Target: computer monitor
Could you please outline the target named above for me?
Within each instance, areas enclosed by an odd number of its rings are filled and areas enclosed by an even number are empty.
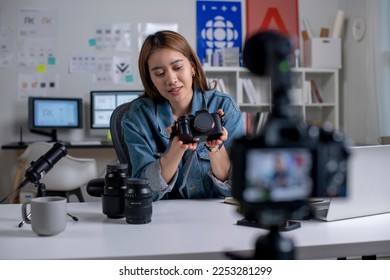
[[[90,127],[93,129],[110,129],[110,118],[112,113],[116,107],[124,103],[132,101],[138,97],[143,94],[144,90],[138,90],[116,91],[109,90],[105,91],[91,91],[90,94],[90,121]]]
[[[82,128],[82,98],[47,97],[28,97],[28,114],[29,128],[31,132],[43,135],[50,136],[53,142],[57,141],[57,129],[67,129]],[[49,133],[46,129],[52,130]]]

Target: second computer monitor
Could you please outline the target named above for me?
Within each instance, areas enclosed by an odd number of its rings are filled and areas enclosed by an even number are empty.
[[[110,119],[111,115],[115,108],[124,103],[130,102],[136,98],[143,94],[143,90],[114,91],[110,90],[104,91],[91,91],[90,94],[91,129],[108,129],[110,126]]]

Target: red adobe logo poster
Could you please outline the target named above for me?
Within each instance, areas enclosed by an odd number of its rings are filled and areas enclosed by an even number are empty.
[[[246,5],[246,11],[247,19],[246,28],[246,38],[248,38],[255,33],[266,30],[276,30],[291,38],[295,48],[299,48],[299,28],[298,5],[297,0],[247,0]]]

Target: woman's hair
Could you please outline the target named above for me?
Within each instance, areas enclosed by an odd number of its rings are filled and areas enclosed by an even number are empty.
[[[153,100],[157,100],[163,97],[162,96],[155,87],[151,79],[148,62],[149,58],[155,51],[163,49],[170,49],[182,53],[189,61],[195,71],[195,75],[193,79],[193,89],[198,89],[202,92],[212,89],[208,86],[205,73],[195,52],[187,41],[183,36],[176,32],[165,30],[163,31],[159,31],[148,36],[145,40],[141,49],[138,62],[140,77],[145,90],[145,94]]]

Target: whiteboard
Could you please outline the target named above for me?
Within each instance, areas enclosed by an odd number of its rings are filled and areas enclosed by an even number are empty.
[[[166,26],[177,25],[178,31],[187,38],[191,45],[195,48],[196,44],[196,0],[177,1],[173,0],[145,0],[141,1],[119,0],[112,1],[98,0],[69,0],[65,1],[53,0],[48,1],[38,0],[31,1],[13,0],[3,0],[0,4],[0,28],[12,37],[9,44],[12,66],[0,67],[0,91],[1,97],[0,108],[3,116],[0,122],[0,128],[6,126],[9,133],[0,135],[4,143],[18,140],[21,126],[26,141],[47,140],[41,136],[32,134],[28,131],[27,122],[27,101],[25,97],[29,94],[36,95],[48,95],[83,98],[84,107],[83,118],[84,128],[79,130],[59,131],[59,137],[65,141],[82,140],[106,135],[107,131],[90,130],[89,95],[91,90],[134,90],[143,89],[139,78],[137,62],[138,58],[140,33],[137,28],[152,24]],[[118,82],[97,82],[97,73],[86,67],[82,70],[75,68],[71,69],[71,58],[80,58],[117,59],[118,69],[122,59],[129,64],[122,69],[131,69],[131,75],[120,77],[124,80]],[[128,50],[118,50],[114,48],[96,48],[96,31],[101,27],[113,27],[121,25],[130,25],[130,46]],[[23,53],[29,56],[30,48],[39,56],[38,48],[43,48],[45,55],[53,48],[54,56],[46,59],[47,63],[42,63],[42,68],[22,65],[20,57]],[[55,18],[50,22],[55,27],[44,29],[42,21],[51,15]],[[47,82],[45,90],[32,88],[34,80],[39,87],[40,83]],[[21,33],[35,32],[39,38],[21,36]],[[35,25],[35,29],[27,26],[32,17],[35,21],[30,24]],[[27,84],[30,88],[21,91],[22,84]],[[25,59],[25,65],[30,59]],[[19,93],[24,92],[25,96]]]

